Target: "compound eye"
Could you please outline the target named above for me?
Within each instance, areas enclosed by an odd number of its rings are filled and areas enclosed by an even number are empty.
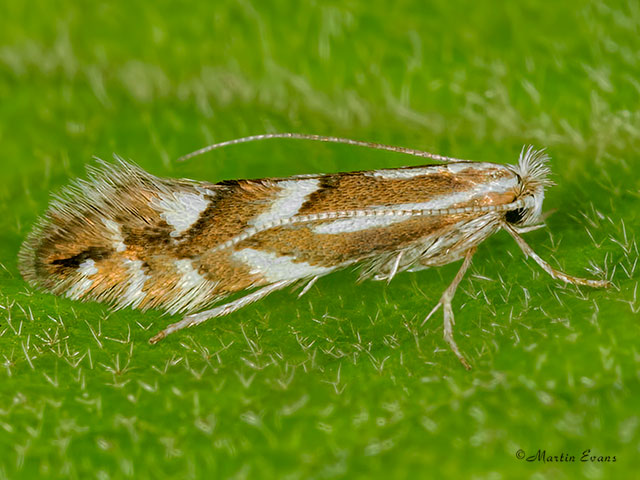
[[[518,209],[507,211],[505,215],[505,220],[510,224],[518,224],[523,220],[527,213],[527,208],[518,208]]]

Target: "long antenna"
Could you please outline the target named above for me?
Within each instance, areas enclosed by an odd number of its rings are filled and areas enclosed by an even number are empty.
[[[244,137],[213,144],[200,149],[180,157],[177,161],[184,161],[194,157],[222,147],[255,141],[271,139],[290,139],[309,140],[333,143],[338,143],[390,151],[420,157],[427,158],[442,162],[460,162],[465,160],[435,154],[415,149],[350,139],[331,136],[325,136],[310,134],[288,133],[274,133],[272,134],[263,134]]]

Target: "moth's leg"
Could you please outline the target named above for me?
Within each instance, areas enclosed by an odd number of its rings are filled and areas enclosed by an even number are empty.
[[[395,276],[397,272],[404,252],[400,250],[400,252],[395,259],[390,272],[387,279],[387,283],[388,285]]]
[[[305,293],[306,294],[309,290],[316,282],[320,277],[319,275],[312,277],[308,282],[303,288],[299,294],[298,293],[298,298],[302,297]]]
[[[170,334],[182,329],[201,324],[207,320],[229,314],[263,298],[274,291],[281,289],[292,283],[292,281],[286,280],[276,282],[226,304],[221,305],[209,310],[186,316],[180,321],[170,325],[149,340],[149,343],[154,344],[160,341]]]
[[[611,286],[611,282],[604,280],[586,279],[569,275],[561,271],[555,269],[535,253],[531,248],[512,226],[503,222],[503,226],[507,231],[515,240],[527,258],[528,257],[533,258],[540,267],[552,277],[570,284],[590,286],[596,288],[605,288]]]
[[[463,263],[449,287],[445,290],[437,304],[427,316],[422,324],[424,324],[442,305],[444,321],[443,324],[444,334],[444,338],[447,342],[454,353],[462,364],[468,371],[472,368],[461,353],[453,337],[453,328],[455,320],[451,302],[454,296],[458,286],[471,264],[472,257],[476,250],[476,247],[473,247],[466,252]]]
[[[524,227],[513,227],[516,232],[520,234],[527,233],[546,227],[546,224],[542,223],[538,224],[537,224]]]

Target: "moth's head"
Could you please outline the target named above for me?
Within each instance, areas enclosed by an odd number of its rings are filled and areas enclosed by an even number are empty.
[[[552,181],[548,178],[551,172],[547,164],[550,158],[544,150],[534,150],[532,146],[522,148],[520,155],[518,165],[512,165],[511,168],[518,178],[517,200],[522,201],[522,207],[507,211],[505,215],[506,222],[516,227],[525,227],[541,223],[542,206],[544,198],[545,187],[552,185]]]

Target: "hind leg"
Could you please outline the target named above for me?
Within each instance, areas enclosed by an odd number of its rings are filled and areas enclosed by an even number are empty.
[[[274,291],[281,289],[292,283],[290,280],[283,280],[266,286],[245,296],[228,303],[215,307],[212,309],[186,316],[180,321],[170,325],[150,339],[149,343],[154,344],[160,341],[170,334],[182,329],[198,325],[210,319],[226,315],[240,309],[249,304],[257,301],[265,297]]]

